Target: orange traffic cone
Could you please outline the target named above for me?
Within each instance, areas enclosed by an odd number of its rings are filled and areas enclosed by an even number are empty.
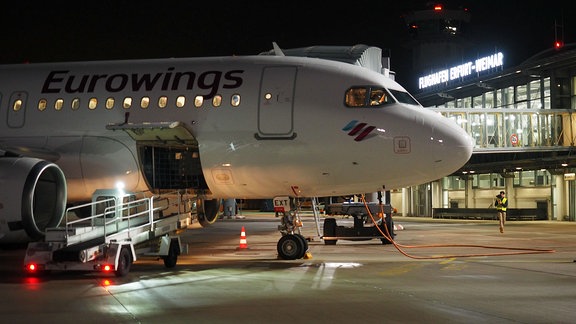
[[[247,249],[248,248],[247,243],[246,235],[244,226],[242,226],[240,238],[240,244],[237,250]]]

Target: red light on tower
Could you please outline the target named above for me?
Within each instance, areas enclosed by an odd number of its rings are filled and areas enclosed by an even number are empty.
[[[557,50],[561,48],[562,48],[563,44],[562,41],[557,40],[556,42],[555,40],[554,47]]]
[[[433,11],[441,11],[442,9],[442,5],[440,4],[436,4],[433,9],[435,10]]]
[[[554,46],[555,50],[560,50],[563,46],[564,44],[563,39],[564,41],[563,24],[563,20],[560,24],[555,21],[555,25],[554,32],[555,39]]]

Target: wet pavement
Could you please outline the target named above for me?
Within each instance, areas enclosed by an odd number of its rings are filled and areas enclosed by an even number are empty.
[[[0,317],[4,323],[56,322],[61,323],[287,323],[307,322],[356,323],[414,323],[419,322],[470,323],[572,323],[576,314],[576,224],[571,222],[534,221],[530,222],[508,221],[503,234],[499,233],[497,221],[460,221],[394,217],[395,223],[405,229],[396,231],[395,244],[382,244],[379,239],[360,241],[339,240],[336,245],[325,245],[320,237],[322,225],[316,226],[313,216],[303,214],[302,234],[310,239],[307,257],[295,260],[279,260],[276,244],[281,235],[276,228],[281,222],[273,214],[244,212],[240,218],[220,220],[208,228],[193,229],[183,232],[181,238],[188,247],[188,253],[179,257],[177,267],[165,269],[161,261],[144,259],[135,261],[128,276],[119,278],[95,273],[60,272],[29,278],[22,273],[22,262],[25,250],[20,247],[1,248]],[[245,228],[247,248],[240,249],[241,227]],[[352,226],[352,218],[336,217],[339,225]]]

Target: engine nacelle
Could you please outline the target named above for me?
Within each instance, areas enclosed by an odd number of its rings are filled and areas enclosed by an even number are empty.
[[[66,209],[67,193],[66,179],[61,169],[55,164],[41,159],[21,157],[1,157],[0,165],[0,243],[23,243],[42,239],[45,234],[45,229],[58,226],[62,220]]]

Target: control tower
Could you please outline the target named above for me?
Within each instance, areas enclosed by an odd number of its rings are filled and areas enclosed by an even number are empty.
[[[412,70],[417,75],[423,75],[429,73],[434,69],[438,69],[448,62],[457,62],[467,57],[467,53],[472,46],[467,34],[470,21],[470,14],[466,8],[449,9],[440,4],[433,4],[423,10],[413,11],[403,16],[410,35],[410,40],[406,46],[412,51]]]

